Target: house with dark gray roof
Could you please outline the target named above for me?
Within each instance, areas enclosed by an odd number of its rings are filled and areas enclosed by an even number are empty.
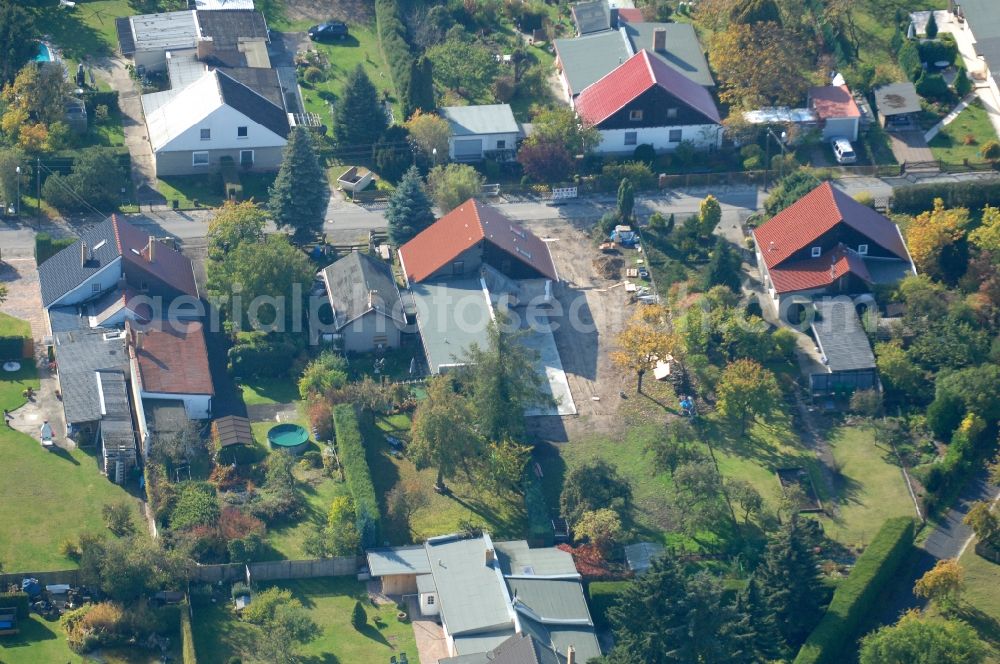
[[[588,0],[571,5],[571,11],[577,30],[579,36],[610,30],[611,28],[611,12],[606,0]]]
[[[320,272],[320,277],[325,287],[334,333],[339,335],[343,350],[347,352],[367,352],[377,348],[398,347],[406,320],[397,285],[390,266],[386,263],[365,253],[355,252],[341,258]]]
[[[125,319],[150,318],[158,301],[161,309],[182,296],[189,301],[185,310],[194,312],[199,293],[190,260],[169,243],[152,236],[112,214],[108,219],[83,231],[77,241],[43,262],[38,268],[43,307],[50,313],[50,330],[54,332],[87,327],[118,327]]]
[[[449,144],[449,158],[455,161],[480,161],[488,155],[497,160],[507,160],[515,158],[518,141],[524,136],[522,128],[515,119],[511,107],[506,104],[441,107],[441,114],[448,121],[450,129]]]
[[[552,664],[570,661],[585,662],[601,655],[580,576],[570,554],[555,548],[530,548],[525,541],[495,542],[485,533],[480,537],[466,538],[460,535],[448,535],[430,538],[421,546],[368,550],[367,557],[371,575],[380,580],[383,592],[392,595],[415,595],[421,616],[440,618],[449,654],[448,664],[485,664],[490,661],[511,664]]]
[[[142,104],[155,163],[157,175],[206,174],[217,171],[226,157],[246,170],[275,170],[280,166],[283,149],[291,126],[288,113],[273,100],[281,94],[276,82],[263,94],[221,69],[203,71],[196,81],[185,87],[143,95]]]
[[[839,390],[850,391],[858,389],[869,390],[878,386],[875,358],[868,337],[862,326],[853,299],[845,298],[818,298],[811,303],[815,314],[809,328],[817,347],[823,367],[809,374],[810,389],[814,395],[828,394]]]

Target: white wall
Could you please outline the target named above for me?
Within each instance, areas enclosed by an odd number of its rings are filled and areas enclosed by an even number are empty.
[[[211,409],[212,395],[176,394],[149,392],[144,390],[140,392],[142,398],[157,399],[168,399],[181,400],[184,404],[187,417],[192,420],[207,419],[211,417]]]
[[[171,152],[188,150],[251,149],[262,147],[283,147],[287,141],[263,126],[254,122],[231,107],[222,105],[207,116],[190,127],[160,148],[159,152]],[[199,130],[203,129],[211,129],[211,139],[201,140]],[[238,138],[237,133],[238,126],[246,126],[248,129],[246,138]]]
[[[675,151],[679,142],[673,142],[669,140],[671,130],[681,130],[681,141],[689,141],[702,150],[721,146],[722,126],[707,123],[706,125],[690,125],[678,127],[658,127],[600,130],[602,142],[596,149],[597,153],[612,154],[618,153],[625,154],[631,154],[639,144],[651,144],[657,152],[670,152]],[[625,145],[625,133],[637,132],[637,139],[634,145]]]
[[[456,140],[481,139],[483,151],[490,151],[500,149],[511,150],[515,150],[517,146],[518,133],[502,133],[500,134],[485,134],[454,136],[449,137],[449,158],[454,159],[455,157],[454,144]],[[505,141],[504,148],[498,148],[497,141]]]
[[[66,306],[80,303],[95,297],[100,293],[104,293],[117,285],[122,276],[121,258],[118,257],[94,274],[90,278],[49,305],[49,307],[58,306]],[[99,290],[95,291],[93,287],[95,283],[99,285]]]
[[[852,141],[857,140],[859,122],[858,118],[829,118],[825,122],[822,134],[823,140],[828,140],[834,137],[846,137]]]

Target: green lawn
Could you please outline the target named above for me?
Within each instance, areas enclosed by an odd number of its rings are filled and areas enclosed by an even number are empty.
[[[100,512],[104,503],[133,500],[126,492],[101,475],[94,457],[80,450],[52,452],[45,451],[36,439],[0,424],[0,449],[3,461],[0,465],[0,502],[4,507],[4,516],[0,521],[0,563],[9,571],[40,571],[75,567],[75,563],[60,554],[58,550],[60,542],[88,530],[102,533],[105,529]],[[25,403],[21,393],[28,386],[38,389],[35,365],[26,361],[18,373],[0,372],[0,407],[14,410]],[[0,333],[28,334],[28,324],[0,313]]]
[[[203,175],[177,176],[158,178],[156,188],[166,199],[169,206],[173,200],[177,200],[180,208],[189,209],[196,207],[195,200],[202,207],[216,207],[221,205],[225,199],[221,175],[216,172]]]
[[[842,469],[837,488],[839,495],[836,501],[839,513],[836,519],[822,518],[824,529],[831,538],[848,545],[867,545],[887,518],[899,516],[916,517],[915,509],[900,468],[894,461],[891,451],[876,446],[870,429],[860,426],[843,426],[833,431],[830,440],[834,457]]]
[[[979,152],[983,144],[990,140],[996,140],[997,136],[988,114],[978,99],[971,104],[950,124],[946,126],[929,143],[935,158],[946,162],[961,163],[965,160],[972,162],[981,162],[982,158]],[[967,137],[971,139],[967,145]]]
[[[988,661],[995,664],[1000,661],[1000,595],[997,591],[997,581],[1000,577],[1000,566],[975,554],[971,545],[959,561],[965,572],[965,591],[962,596],[965,605],[960,609],[960,616],[976,629],[981,637],[989,644],[991,650]]]
[[[296,380],[289,377],[284,376],[276,378],[261,378],[244,380],[240,386],[242,390],[244,402],[247,406],[299,402],[300,396]]]
[[[452,493],[447,496],[436,494],[433,489],[437,471],[429,468],[418,471],[410,459],[393,457],[383,435],[390,434],[408,441],[410,420],[407,414],[378,419],[377,428],[372,426],[369,414],[362,415],[361,425],[373,481],[383,515],[385,511],[384,499],[395,483],[415,479],[424,486],[430,498],[430,505],[415,514],[410,525],[412,532],[407,533],[385,522],[385,538],[395,545],[457,531],[461,522],[466,521],[484,525],[494,537],[521,539],[525,534],[525,516],[521,495],[495,495],[491,492],[478,490],[474,483],[467,481],[462,473],[446,482]]]
[[[397,621],[395,604],[374,607],[368,600],[364,585],[351,577],[327,577],[277,583],[272,585],[290,589],[309,611],[312,618],[321,628],[321,635],[301,648],[301,653],[308,661],[333,663],[388,662],[390,657],[406,653],[410,662],[418,661],[412,625]],[[240,622],[231,610],[231,603],[221,602],[195,606],[193,626],[197,653],[200,661],[218,663],[225,662],[232,656],[249,652],[254,632],[257,628]],[[351,612],[356,600],[361,600],[369,618],[369,625],[360,633],[350,625]],[[272,584],[261,584],[258,589]]]
[[[267,543],[280,558],[291,559],[305,559],[310,557],[304,550],[302,545],[308,533],[325,528],[330,505],[334,498],[347,494],[346,485],[338,479],[332,479],[321,469],[305,471],[298,467],[295,472],[307,501],[306,516],[296,523],[268,529]],[[313,449],[318,449],[314,444]]]
[[[395,92],[389,70],[379,46],[374,24],[366,25],[352,24],[349,29],[350,36],[338,42],[330,44],[312,42],[309,48],[324,53],[329,63],[325,80],[312,84],[302,84],[303,100],[307,111],[318,114],[326,126],[331,126],[331,119],[328,100],[323,98],[320,93],[337,96],[342,90],[348,76],[359,64],[363,67],[380,94],[385,90],[394,98]],[[399,115],[400,109],[396,99],[395,114]]]
[[[72,11],[62,7],[54,0],[33,9],[38,30],[55,45],[65,58],[78,62],[90,58],[113,55],[117,44],[115,18],[137,14],[129,0],[82,0]]]

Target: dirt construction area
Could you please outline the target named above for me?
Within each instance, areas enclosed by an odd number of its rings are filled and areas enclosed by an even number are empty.
[[[615,339],[636,306],[627,299],[621,279],[603,279],[594,268],[594,261],[600,255],[589,235],[590,223],[575,225],[573,220],[563,219],[520,221],[523,225],[545,240],[553,258],[561,282],[555,292],[559,305],[553,308],[550,320],[554,325],[554,337],[578,414],[574,416],[543,416],[528,418],[529,432],[540,440],[557,442],[571,440],[577,436],[614,431],[615,418],[621,402],[620,390],[634,390],[634,377],[625,377],[609,358],[616,345]]]

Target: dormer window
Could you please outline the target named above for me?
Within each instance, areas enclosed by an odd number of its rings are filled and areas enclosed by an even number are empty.
[[[868,251],[868,244],[859,244],[857,249],[857,253],[860,255],[867,255]]]
[[[818,246],[815,246],[811,248],[811,256],[814,258],[820,257],[822,254],[822,248]]]
[[[643,121],[643,110],[629,110],[629,121]]]

